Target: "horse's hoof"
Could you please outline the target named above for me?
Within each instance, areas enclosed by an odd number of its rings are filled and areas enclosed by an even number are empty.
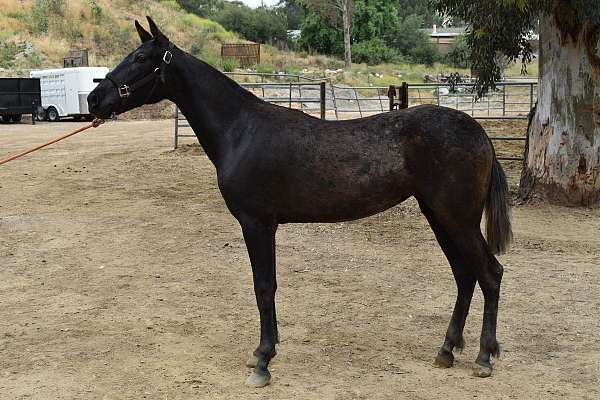
[[[476,362],[475,362],[473,366],[473,375],[477,377],[485,378],[486,377],[490,377],[492,374],[492,369],[493,371],[491,364],[485,365],[480,364]]]
[[[246,367],[251,368],[255,368],[258,363],[258,357],[252,353],[246,362]]]
[[[269,384],[271,380],[271,376],[269,372],[267,370],[265,373],[261,373],[254,370],[247,379],[246,381],[246,385],[257,388],[263,387]]]
[[[453,365],[454,361],[454,357],[452,353],[448,353],[446,354],[442,353],[438,353],[436,357],[433,365],[438,368],[451,368]]]

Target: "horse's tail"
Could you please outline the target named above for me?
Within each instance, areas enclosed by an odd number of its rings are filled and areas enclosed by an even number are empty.
[[[504,252],[508,249],[513,237],[511,223],[511,216],[510,201],[507,182],[505,174],[495,155],[494,156],[491,173],[491,181],[489,186],[486,204],[486,232],[488,244],[493,254],[499,254]]]

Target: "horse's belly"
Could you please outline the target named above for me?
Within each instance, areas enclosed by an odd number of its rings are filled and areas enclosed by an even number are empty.
[[[412,195],[410,185],[400,179],[374,179],[369,182],[345,182],[321,181],[306,182],[302,185],[296,185],[282,203],[277,212],[278,219],[281,223],[292,222],[335,222],[359,219],[381,212],[403,201]]]

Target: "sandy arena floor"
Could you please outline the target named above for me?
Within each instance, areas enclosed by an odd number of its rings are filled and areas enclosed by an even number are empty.
[[[456,296],[452,273],[425,220],[412,200],[374,217],[344,224],[281,225],[278,234],[278,313],[282,341],[272,365],[273,383],[265,389],[250,389],[243,384],[248,372],[243,363],[258,340],[258,316],[251,284],[251,273],[239,227],[226,209],[216,186],[214,168],[196,146],[187,146],[172,152],[172,121],[112,122],[0,168],[0,399],[402,399],[599,399],[600,391],[600,210],[518,205],[513,212],[516,241],[510,253],[499,258],[505,266],[497,337],[505,349],[491,379],[472,378],[470,367],[477,354],[483,299],[478,289],[465,332],[467,346],[453,369],[441,370],[431,366],[445,331]],[[0,125],[0,157],[78,127],[76,122],[35,125]]]

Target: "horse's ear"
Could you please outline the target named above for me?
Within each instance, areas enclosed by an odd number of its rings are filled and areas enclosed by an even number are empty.
[[[152,40],[152,35],[148,32],[141,26],[137,20],[135,20],[135,26],[142,43]]]
[[[152,17],[147,16],[147,18],[150,28],[150,30],[154,38],[159,46],[167,46],[169,42],[169,40],[158,28],[154,22],[151,18]]]

